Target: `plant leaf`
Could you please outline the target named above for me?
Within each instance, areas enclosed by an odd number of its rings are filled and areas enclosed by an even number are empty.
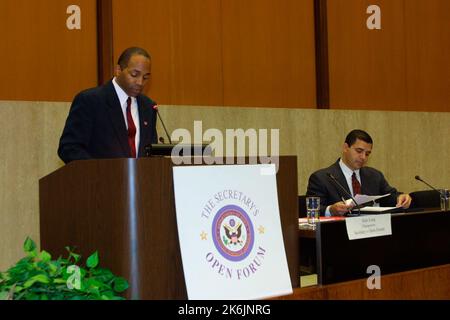
[[[87,267],[91,268],[95,268],[98,264],[99,262],[98,251],[96,251],[90,256],[89,256],[86,263]]]
[[[66,284],[67,282],[67,280],[61,278],[57,278],[53,280],[53,283],[58,284]]]
[[[32,238],[27,237],[24,243],[23,248],[25,252],[26,252],[28,257],[32,257],[33,258],[37,256],[37,251],[35,242],[31,239]]]
[[[100,291],[98,287],[91,287],[87,289],[86,288],[86,292],[97,297],[100,296]]]
[[[40,298],[38,294],[32,293],[28,293],[30,294],[26,294],[24,297],[25,300],[40,300]]]
[[[56,260],[52,260],[50,253],[44,250],[39,252],[34,241],[31,238],[27,237],[23,244],[23,248],[27,255],[6,271],[0,274],[0,299],[23,300],[68,300],[77,299],[81,300],[96,299],[118,299],[123,300],[119,293],[128,289],[129,285],[126,279],[120,277],[116,277],[110,270],[99,267],[99,255],[97,250],[87,258],[84,269],[81,265],[81,255],[74,253],[71,248],[67,247],[68,255],[66,259],[60,257]],[[80,290],[72,290],[68,288],[67,283],[71,274],[67,273],[69,266],[75,265],[79,270],[81,285]]]
[[[24,288],[28,288],[30,287],[36,282],[47,284],[49,283],[49,279],[47,275],[43,274],[38,274],[28,279],[23,286]]]
[[[122,292],[128,289],[129,285],[126,279],[125,279],[121,277],[117,277],[114,281],[114,290],[117,292]]]
[[[48,266],[48,268],[50,272],[49,272],[51,276],[53,276],[57,275],[58,271],[58,267],[56,263],[52,261],[49,261]]]
[[[17,293],[23,290],[24,288],[21,286],[16,286],[15,289],[16,294]]]
[[[46,251],[44,250],[43,249],[39,255],[39,259],[43,261],[44,262],[49,262],[51,259],[51,255]]]
[[[81,255],[71,252],[70,254],[70,258],[71,257],[73,258],[75,263],[76,263],[80,260],[81,256]]]
[[[35,243],[31,238],[27,237],[24,243],[24,244],[23,248],[26,253],[30,252],[36,249],[36,247]]]
[[[9,293],[7,292],[9,291],[2,291],[4,292],[0,292],[0,300],[8,300]]]

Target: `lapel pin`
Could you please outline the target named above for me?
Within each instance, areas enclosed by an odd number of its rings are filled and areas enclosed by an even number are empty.
[[[148,122],[146,121],[144,121],[144,126],[147,126],[148,124]]]

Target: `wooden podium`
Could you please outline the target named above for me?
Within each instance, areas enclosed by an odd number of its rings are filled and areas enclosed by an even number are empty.
[[[124,277],[129,281],[130,287],[125,294],[128,299],[186,299],[187,297],[179,245],[176,219],[172,169],[173,165],[170,158],[162,157],[151,158],[95,160],[74,161],[39,180],[40,204],[40,224],[41,248],[47,250],[53,255],[66,255],[65,246],[76,246],[76,253],[81,253],[84,259],[95,250],[99,250],[100,266],[112,269],[113,273]],[[279,161],[279,170],[277,174],[277,182],[279,205],[284,241],[291,280],[293,287],[299,287],[298,207],[297,196],[297,162],[295,156],[282,156]]]

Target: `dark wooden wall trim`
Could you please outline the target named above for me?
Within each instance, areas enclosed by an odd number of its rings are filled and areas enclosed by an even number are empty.
[[[112,7],[112,0],[97,0],[97,44],[98,66],[98,83],[99,85],[103,84],[113,76],[113,69],[114,65],[113,56],[113,30]]]
[[[329,76],[328,53],[328,43],[327,20],[327,0],[314,0],[314,13],[315,35],[315,46],[316,68],[316,91],[317,109],[329,109],[330,105],[329,96]]]

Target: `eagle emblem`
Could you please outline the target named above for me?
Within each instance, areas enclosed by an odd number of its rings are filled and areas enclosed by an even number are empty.
[[[229,225],[225,223],[223,225],[225,233],[226,239],[224,236],[224,241],[226,245],[233,245],[235,246],[239,244],[242,245],[241,235],[242,233],[241,229],[242,225],[241,223],[236,224],[235,220],[231,218]]]
[[[212,225],[213,243],[222,256],[231,261],[240,261],[246,258],[252,250],[254,241],[254,234],[252,222],[246,212],[241,208],[235,205],[227,205],[219,210],[215,216]]]

